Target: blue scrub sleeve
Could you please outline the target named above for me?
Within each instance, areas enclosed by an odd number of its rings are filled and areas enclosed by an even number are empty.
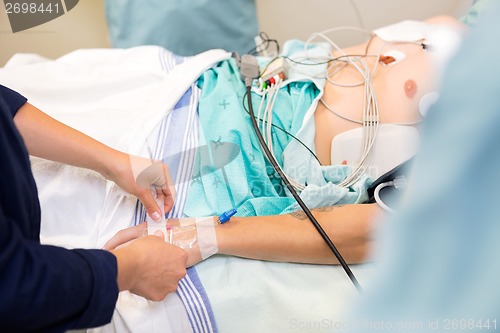
[[[462,22],[470,26],[475,26],[480,18],[484,13],[495,1],[493,0],[476,0],[473,5],[469,8],[468,12],[462,17],[460,19]]]
[[[16,226],[16,222],[8,218],[0,206],[0,294],[2,298],[0,305],[0,326],[2,330],[15,332],[34,331],[64,331],[70,329],[99,326],[107,323],[111,320],[118,294],[117,278],[117,263],[114,255],[104,250],[73,250],[41,244],[35,241],[26,240]]]
[[[0,94],[6,104],[9,111],[12,115],[14,117],[20,107],[27,102],[27,98],[26,98],[20,94],[2,85],[0,85]]]
[[[102,250],[70,250],[58,247],[39,244],[40,218],[40,211],[35,182],[31,173],[28,154],[11,118],[28,99],[12,90],[0,85],[0,324],[0,332],[62,332],[70,329],[99,326],[108,323],[111,319],[118,295],[117,276],[117,262],[113,254]]]
[[[444,73],[439,99],[430,109],[423,125],[421,146],[412,171],[411,185],[405,194],[404,203],[400,211],[382,224],[377,239],[374,258],[380,274],[372,277],[371,285],[354,306],[354,314],[349,322],[394,324],[392,331],[427,332],[465,331],[476,332],[487,330],[496,331],[500,304],[498,279],[500,275],[499,208],[500,132],[498,126],[500,122],[500,63],[498,59],[500,44],[495,41],[500,31],[500,1],[487,10],[477,24],[464,39],[455,56],[450,60]],[[361,333],[384,331],[361,325],[352,331]],[[397,330],[397,324],[409,328]],[[470,326],[462,326],[465,321]]]

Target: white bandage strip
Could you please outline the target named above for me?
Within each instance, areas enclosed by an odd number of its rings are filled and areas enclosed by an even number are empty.
[[[203,260],[218,252],[218,246],[215,229],[215,225],[212,217],[208,217],[206,218],[196,218],[196,227],[199,247],[201,256]]]

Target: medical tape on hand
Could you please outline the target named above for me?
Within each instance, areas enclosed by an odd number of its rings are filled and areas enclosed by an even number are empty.
[[[198,240],[198,244],[201,256],[203,260],[218,252],[218,245],[216,236],[215,225],[212,217],[205,218],[196,218],[196,227]]]

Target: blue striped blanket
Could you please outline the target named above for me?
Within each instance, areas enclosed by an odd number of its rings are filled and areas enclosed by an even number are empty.
[[[152,144],[152,154],[154,159],[160,159],[169,165],[176,190],[176,199],[173,209],[166,214],[167,218],[181,217],[191,182],[198,144],[199,126],[197,108],[200,91],[194,83],[177,103],[172,111],[168,112],[166,116],[148,139],[149,144]],[[184,304],[193,333],[206,333],[217,332],[216,324],[209,300],[199,279],[195,267],[187,269],[187,276],[180,281],[177,293]],[[171,71],[175,66],[185,61],[186,58],[176,56],[170,53],[163,53],[161,60],[162,67],[167,72]],[[134,225],[146,220],[146,212],[141,202],[138,199],[134,216]]]

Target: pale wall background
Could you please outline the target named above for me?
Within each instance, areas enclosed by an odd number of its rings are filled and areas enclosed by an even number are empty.
[[[47,23],[31,29],[13,34],[10,27],[2,0],[0,4],[0,66],[3,66],[12,55],[19,52],[28,53],[37,53],[50,58],[54,58],[71,51],[79,48],[110,47],[107,36],[107,28],[104,15],[103,0],[80,0],[76,7],[64,15],[54,20]]]
[[[271,37],[277,39],[282,43],[285,39],[296,38],[304,40],[313,32],[337,26],[351,25],[360,26],[360,21],[351,3],[355,3],[359,10],[364,27],[370,29],[405,19],[423,19],[437,15],[446,14],[459,17],[465,13],[472,0],[310,0],[256,0],[261,29]],[[2,1],[0,5],[0,66],[4,65],[11,56],[18,52],[37,53],[50,58],[54,58],[76,49],[110,47],[104,13],[103,0],[80,0],[79,4],[66,14],[50,22],[23,32],[12,34]],[[342,47],[362,41],[362,36],[358,34],[339,33],[334,36]]]

